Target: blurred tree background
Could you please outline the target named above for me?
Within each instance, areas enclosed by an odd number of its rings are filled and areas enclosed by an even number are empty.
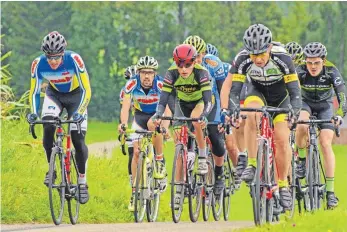
[[[2,55],[10,51],[12,55],[1,61],[3,65],[11,64],[7,67],[12,76],[10,84],[17,96],[23,95],[30,87],[30,72],[31,62],[42,53],[40,49],[42,38],[51,31],[57,30],[64,35],[68,42],[68,49],[79,53],[85,61],[90,77],[93,95],[89,108],[89,118],[105,121],[117,120],[120,111],[118,97],[121,87],[126,83],[123,74],[126,67],[135,63],[140,56],[149,55],[154,56],[159,62],[159,74],[164,75],[172,60],[172,50],[189,35],[199,35],[207,42],[215,45],[219,50],[221,59],[227,62],[231,62],[237,52],[241,49],[243,33],[252,23],[263,23],[272,30],[274,40],[284,43],[297,40],[303,47],[309,42],[318,41],[326,45],[328,52],[328,59],[336,65],[346,80],[347,66],[345,61],[347,52],[347,28],[343,26],[347,19],[347,3],[343,2],[163,2],[8,2],[1,2],[1,34],[5,35],[2,39]]]

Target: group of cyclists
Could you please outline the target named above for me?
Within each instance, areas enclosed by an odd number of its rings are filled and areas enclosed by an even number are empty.
[[[334,124],[339,125],[347,112],[346,91],[344,80],[336,67],[327,60],[327,48],[320,42],[309,42],[303,49],[297,42],[291,42],[286,45],[273,41],[271,30],[262,24],[253,24],[245,31],[243,39],[244,46],[234,59],[231,64],[222,61],[218,56],[218,50],[214,45],[206,43],[200,36],[190,36],[173,50],[173,62],[163,77],[157,73],[159,62],[152,56],[141,57],[136,64],[128,67],[125,72],[126,83],[120,93],[121,110],[118,130],[121,134],[131,121],[131,129],[155,131],[157,126],[165,127],[166,133],[153,136],[153,145],[155,149],[155,178],[161,180],[163,191],[167,183],[167,174],[163,146],[163,140],[170,137],[170,121],[160,120],[161,116],[199,118],[198,122],[191,122],[196,139],[198,162],[197,174],[205,175],[208,170],[204,128],[206,128],[211,142],[215,168],[215,182],[213,191],[217,195],[223,191],[225,182],[223,172],[224,155],[228,153],[236,172],[235,183],[240,184],[242,180],[249,184],[253,181],[257,167],[257,133],[259,113],[248,112],[246,121],[233,113],[243,107],[259,108],[266,106],[292,109],[294,113],[290,119],[284,114],[273,114],[274,136],[276,153],[275,160],[277,168],[280,203],[284,209],[290,209],[293,203],[288,186],[287,178],[290,167],[292,153],[289,142],[290,127],[297,120],[305,120],[314,114],[320,119],[329,119],[334,116],[333,99],[335,93],[340,106],[337,111],[338,121]],[[62,35],[55,31],[44,37],[42,47],[44,54],[34,60],[31,69],[31,83],[30,98],[31,112],[28,116],[29,122],[34,122],[38,117],[40,102],[40,84],[44,78],[49,81],[42,109],[42,119],[48,119],[59,116],[65,107],[68,112],[68,116],[82,123],[82,133],[77,133],[76,126],[72,128],[71,136],[76,152],[76,157],[79,173],[79,199],[82,204],[87,202],[89,198],[86,176],[88,149],[85,143],[85,137],[87,129],[87,107],[91,97],[91,90],[88,74],[82,59],[77,53],[66,50],[67,43]],[[333,122],[320,126],[320,142],[324,158],[324,166],[326,174],[327,208],[335,208],[338,204],[338,199],[334,192],[335,157],[332,148],[334,126]],[[139,135],[134,132],[128,145],[129,160],[128,169],[132,190],[128,210],[134,211],[135,177],[137,164],[139,157]],[[298,176],[305,176],[308,131],[306,125],[298,125],[296,132],[296,144],[299,157],[296,171]],[[44,135],[43,142],[48,162],[52,149],[55,129],[53,125],[44,125]],[[231,123],[233,127],[231,132],[224,131],[224,123]],[[174,129],[179,129],[182,124],[175,120],[172,125]],[[175,203],[180,201],[181,194],[175,194]],[[188,157],[195,156],[194,151],[189,151]],[[177,142],[175,133],[172,138]],[[46,173],[45,185],[48,177]]]

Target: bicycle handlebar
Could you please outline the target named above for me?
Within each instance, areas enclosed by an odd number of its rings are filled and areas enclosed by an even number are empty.
[[[297,124],[311,124],[311,125],[315,124],[332,123],[331,121],[337,122],[338,121],[338,117],[334,116],[330,119],[326,119],[322,120],[318,119],[302,120],[299,120],[294,123]],[[340,137],[340,130],[339,126],[335,126],[334,130],[337,137]]]
[[[199,118],[195,118],[179,117],[172,117],[160,116],[157,118],[162,120],[177,121],[184,121],[186,122],[191,121],[198,121],[201,119]]]
[[[77,125],[77,129],[79,134],[81,131],[81,122],[80,122],[73,120],[63,120],[59,118],[57,118],[53,120],[38,120],[32,123],[28,121],[28,122],[30,125],[29,129],[29,133],[31,133],[33,138],[36,139],[37,139],[36,132],[35,134],[35,129],[34,129],[36,124],[53,124],[56,126],[60,126],[63,124],[69,124],[73,123]]]

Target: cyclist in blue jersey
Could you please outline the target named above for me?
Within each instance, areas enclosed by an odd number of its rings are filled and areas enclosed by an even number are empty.
[[[78,133],[76,124],[71,124],[71,136],[74,147],[76,151],[76,158],[79,174],[78,180],[79,188],[79,200],[81,204],[86,203],[89,199],[88,187],[86,177],[86,164],[88,157],[88,149],[85,143],[85,137],[87,129],[87,107],[91,98],[91,89],[88,74],[84,63],[80,55],[72,51],[66,50],[67,43],[64,37],[55,30],[44,37],[41,48],[45,54],[38,57],[32,62],[31,71],[31,85],[29,98],[31,109],[31,113],[27,116],[29,122],[33,122],[37,119],[40,105],[40,87],[44,79],[49,81],[42,108],[42,120],[50,120],[59,116],[65,107],[68,113],[68,118],[72,118],[81,123],[81,133]],[[51,124],[44,124],[43,145],[46,153],[48,164],[50,161],[50,156],[52,152],[55,130],[55,126]],[[48,186],[49,176],[47,171],[45,178],[44,184]],[[56,172],[53,176],[56,177]]]
[[[156,59],[150,56],[146,56],[140,58],[137,64],[138,73],[125,84],[125,93],[121,111],[121,122],[118,128],[119,132],[123,133],[122,127],[123,125],[127,127],[131,102],[132,100],[135,109],[134,118],[132,125],[132,129],[146,130],[155,131],[155,126],[151,117],[156,113],[157,104],[158,105],[163,85],[162,78],[155,72],[158,68],[158,63]],[[167,174],[164,161],[163,150],[163,138],[161,134],[157,134],[153,140],[153,143],[156,153],[155,157],[157,170],[154,177],[158,179],[162,179],[162,187],[166,184],[166,178]],[[133,176],[136,176],[136,170],[139,154],[139,144],[138,139],[140,135],[134,134],[132,135],[134,150],[134,154],[131,167]],[[133,187],[132,194],[128,208],[130,212],[134,210],[134,200],[135,188]],[[168,131],[168,123],[164,121],[163,125]],[[165,113],[168,114],[169,110],[167,106]],[[133,186],[135,184],[133,179]]]

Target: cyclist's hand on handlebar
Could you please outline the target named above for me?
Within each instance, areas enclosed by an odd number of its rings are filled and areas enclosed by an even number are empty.
[[[125,131],[127,127],[127,125],[123,124],[119,124],[118,127],[118,132],[121,134],[123,134]]]
[[[331,121],[334,125],[336,127],[337,127],[343,124],[344,121],[342,117],[340,116],[337,116],[333,117]]]
[[[152,116],[152,120],[155,126],[160,126],[161,122],[160,115],[156,113],[157,114],[155,114]]]
[[[27,114],[27,121],[31,124],[32,124],[36,121],[38,117],[37,114],[31,113],[29,114]]]
[[[206,126],[208,122],[208,120],[206,116],[200,116],[200,117],[199,121],[198,121],[202,129],[204,129]]]
[[[76,112],[77,113],[74,113],[72,117],[74,121],[78,121],[76,122],[80,124],[84,121],[84,119],[83,115],[80,114]]]

